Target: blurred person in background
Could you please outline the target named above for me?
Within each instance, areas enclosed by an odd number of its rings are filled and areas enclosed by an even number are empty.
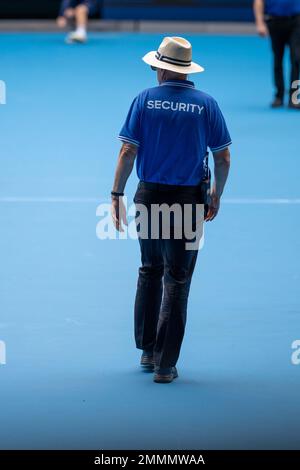
[[[89,16],[95,15],[99,10],[99,4],[98,0],[62,0],[58,18],[57,19],[57,23],[59,27],[64,28],[68,25],[72,31],[67,35],[66,42],[70,44],[73,43],[85,43],[87,40],[87,30],[88,20]]]
[[[276,90],[275,97],[270,107],[277,108],[283,106],[284,102],[285,87],[284,82],[283,59],[286,46],[290,47],[290,58],[291,68],[289,92],[289,107],[295,109],[300,109],[300,104],[296,102],[292,98],[295,88],[299,85],[294,82],[299,80],[300,60],[300,0],[254,0],[254,12],[256,23],[257,31],[260,36],[265,37],[269,34],[271,41],[274,58],[274,79]]]

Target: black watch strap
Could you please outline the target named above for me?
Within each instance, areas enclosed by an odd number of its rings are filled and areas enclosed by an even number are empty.
[[[117,197],[121,197],[125,195],[124,194],[123,192],[119,192],[111,191],[111,196]]]

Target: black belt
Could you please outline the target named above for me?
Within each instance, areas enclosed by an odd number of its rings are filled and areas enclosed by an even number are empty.
[[[296,15],[283,16],[279,16],[265,15],[265,19],[266,21],[273,20],[288,20],[295,19],[299,17],[300,17],[300,14],[296,14]]]
[[[173,185],[157,183],[146,182],[140,181],[139,185],[139,189],[145,189],[153,191],[166,192],[175,192],[194,194],[198,194],[201,189],[201,184],[194,186]]]

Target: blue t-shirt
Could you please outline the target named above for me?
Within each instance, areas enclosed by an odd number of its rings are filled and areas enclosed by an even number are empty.
[[[119,140],[135,144],[138,148],[136,165],[139,179],[146,182],[153,182],[165,184],[194,186],[199,184],[205,176],[207,147],[213,152],[224,149],[231,144],[231,139],[223,116],[216,101],[208,95],[195,89],[193,82],[186,80],[170,80],[163,83],[159,86],[144,90],[134,100],[131,106],[125,123],[119,135]]]
[[[272,16],[290,16],[300,14],[300,0],[265,0],[265,13]]]

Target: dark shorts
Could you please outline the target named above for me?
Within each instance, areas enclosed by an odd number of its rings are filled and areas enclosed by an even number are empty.
[[[98,0],[69,0],[67,8],[75,8],[80,5],[84,5],[87,7],[89,15],[92,16],[99,14],[100,9]]]

